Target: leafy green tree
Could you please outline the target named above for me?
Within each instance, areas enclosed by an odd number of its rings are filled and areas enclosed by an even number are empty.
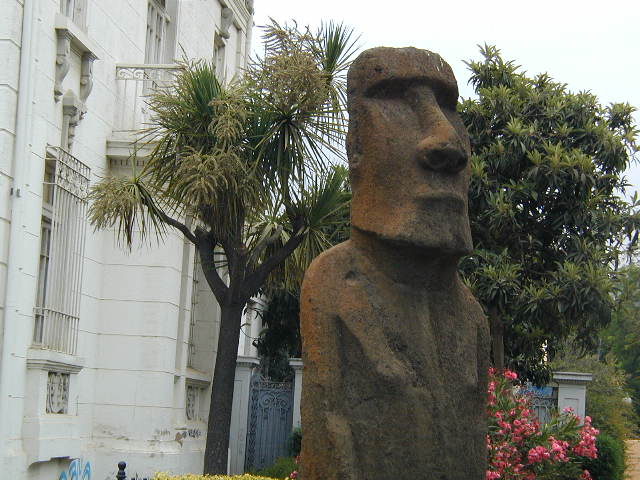
[[[243,309],[251,297],[256,295],[274,271],[287,281],[295,282],[310,260],[329,244],[325,232],[343,203],[344,170],[328,170],[329,156],[342,152],[345,126],[343,111],[346,71],[355,48],[351,30],[332,23],[324,25],[317,33],[288,26],[273,24],[265,29],[265,54],[250,67],[240,84],[220,85],[212,64],[204,62],[186,62],[173,87],[155,92],[148,101],[154,116],[145,137],[154,147],[143,168],[131,178],[108,177],[93,187],[90,220],[96,228],[115,227],[118,238],[130,247],[134,241],[143,241],[150,235],[162,236],[170,226],[194,244],[200,257],[203,273],[221,308],[220,330],[214,371],[204,465],[204,472],[210,474],[226,472],[236,356]]]
[[[483,60],[467,62],[478,99],[462,100],[459,110],[470,135],[472,147],[472,173],[469,196],[471,226],[476,251],[461,263],[462,273],[487,312],[491,327],[493,363],[499,368],[506,364],[535,380],[543,381],[549,376],[545,358],[553,358],[557,346],[571,337],[577,350],[592,351],[597,344],[597,332],[609,323],[612,309],[615,269],[626,248],[635,249],[638,223],[635,201],[627,204],[620,195],[627,185],[623,175],[637,151],[636,136],[638,132],[632,118],[634,108],[626,104],[601,105],[590,92],[572,93],[544,73],[531,78],[511,61],[504,61],[496,47],[485,45],[481,50]]]
[[[632,394],[633,403],[637,413],[640,417],[640,266],[633,264],[624,268],[626,274],[622,281],[616,298],[619,303],[618,307],[614,313],[612,322],[603,334],[604,342],[603,347],[611,352],[615,357],[618,365],[625,371],[628,376],[627,382]]]

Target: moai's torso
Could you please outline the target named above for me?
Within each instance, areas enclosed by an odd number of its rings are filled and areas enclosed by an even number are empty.
[[[478,304],[461,284],[453,291],[425,292],[389,280],[346,242],[323,254],[310,268],[305,279],[302,300],[302,326],[305,370],[302,406],[304,478],[309,480],[348,479],[387,480],[399,475],[413,478],[459,480],[479,479],[484,476],[484,461],[472,463],[468,459],[485,457],[485,421],[477,415],[478,408],[484,411],[488,336],[485,319]],[[444,453],[458,451],[455,458]]]

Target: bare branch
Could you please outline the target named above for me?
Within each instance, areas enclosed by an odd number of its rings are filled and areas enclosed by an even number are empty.
[[[170,217],[165,213],[158,208],[157,212],[163,222],[173,227],[182,232],[185,237],[195,245],[198,246],[199,243],[197,238],[191,230],[184,224]]]
[[[243,296],[249,298],[257,292],[259,288],[263,285],[269,273],[283,261],[298,247],[305,237],[305,233],[299,233],[291,236],[289,240],[278,250],[255,269],[251,274],[246,277],[242,291]]]
[[[267,236],[257,243],[247,260],[247,265],[251,266],[257,261],[259,257],[265,249],[267,247],[275,242],[279,238],[281,234],[283,229],[282,225],[278,225],[275,230],[273,234]]]

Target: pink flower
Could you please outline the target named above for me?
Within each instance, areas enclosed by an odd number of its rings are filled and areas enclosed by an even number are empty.
[[[296,471],[292,471],[289,477],[289,478],[294,479],[296,479],[298,475],[298,472]]]
[[[556,475],[575,473],[571,478],[581,475],[580,480],[593,480],[588,472],[579,473],[575,470],[580,461],[580,457],[597,457],[596,439],[599,431],[591,426],[591,417],[585,417],[583,425],[579,425],[580,420],[571,410],[567,410],[560,416],[554,416],[543,431],[531,407],[532,397],[515,388],[513,381],[518,378],[517,373],[507,370],[490,372],[487,403],[488,433],[486,437],[486,445],[488,457],[488,467],[486,473],[486,480],[535,480],[539,478],[552,478]]]

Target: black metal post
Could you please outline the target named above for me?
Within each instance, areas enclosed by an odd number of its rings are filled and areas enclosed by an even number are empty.
[[[125,474],[126,462],[122,461],[118,463],[118,472],[116,476],[116,480],[126,480],[126,472]]]

